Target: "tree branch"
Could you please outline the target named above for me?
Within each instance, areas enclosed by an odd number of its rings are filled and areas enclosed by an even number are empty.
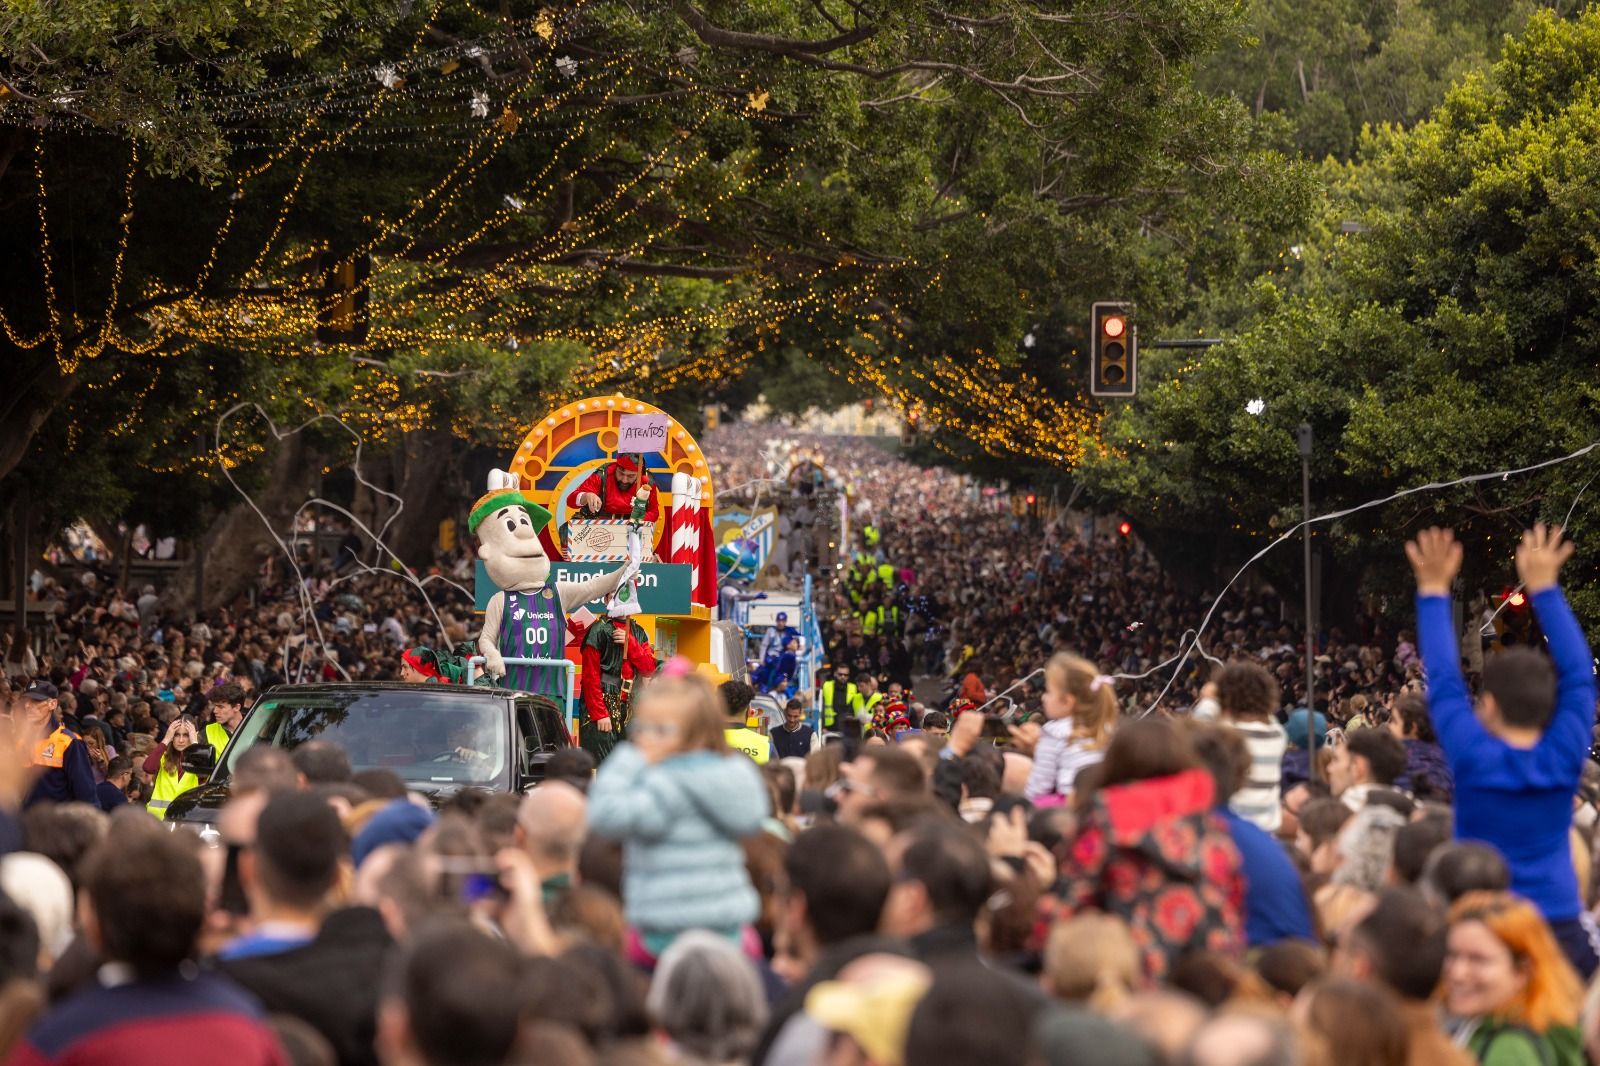
[[[876,24],[868,24],[821,41],[811,41],[730,30],[715,25],[688,0],[673,0],[673,9],[704,43],[712,46],[765,52],[796,57],[808,56],[817,57],[863,42],[876,34],[879,28]]]

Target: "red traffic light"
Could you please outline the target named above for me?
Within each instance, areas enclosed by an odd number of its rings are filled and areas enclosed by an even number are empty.
[[[1105,336],[1112,338],[1120,338],[1126,331],[1126,322],[1122,316],[1112,315],[1105,318],[1102,323],[1102,330]]]
[[[1515,609],[1519,609],[1523,607],[1526,601],[1524,593],[1519,589],[1513,589],[1506,593],[1504,597],[1507,605]]]
[[[1121,536],[1126,537],[1130,535],[1132,528],[1130,522],[1124,521],[1118,525],[1118,531]]]
[[[1027,505],[1031,507],[1036,503],[1036,495],[1033,493],[1028,493],[1025,498]]]

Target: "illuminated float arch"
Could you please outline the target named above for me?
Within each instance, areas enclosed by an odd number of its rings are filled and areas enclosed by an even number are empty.
[[[647,452],[643,460],[662,502],[655,541],[660,544],[672,500],[672,474],[681,473],[701,480],[701,506],[710,515],[713,506],[714,490],[708,464],[695,438],[680,424],[657,406],[619,394],[582,399],[559,406],[533,425],[517,449],[507,469],[520,477],[525,492],[553,515],[555,528],[571,518],[565,499],[587,477],[614,457],[620,420],[625,415],[662,415],[668,420],[668,443],[665,452]]]

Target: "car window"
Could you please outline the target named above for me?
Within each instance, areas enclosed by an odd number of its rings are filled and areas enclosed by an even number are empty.
[[[230,775],[243,751],[261,742],[291,750],[312,739],[328,740],[342,747],[356,770],[387,768],[409,783],[509,787],[509,725],[502,700],[469,698],[411,690],[374,690],[264,696],[241,725],[236,742],[229,745],[225,762]]]
[[[516,706],[519,726],[523,739],[525,755],[552,752],[570,744],[566,721],[553,701],[538,697],[518,699]]]

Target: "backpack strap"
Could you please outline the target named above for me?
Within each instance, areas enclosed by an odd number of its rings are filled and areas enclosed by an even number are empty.
[[[1481,1059],[1486,1062],[1494,1045],[1500,1038],[1509,1034],[1520,1034],[1535,1048],[1542,1066],[1557,1066],[1553,1050],[1548,1040],[1542,1035],[1523,1025],[1504,1022],[1496,1024],[1490,1031],[1487,1039],[1484,1044]]]

